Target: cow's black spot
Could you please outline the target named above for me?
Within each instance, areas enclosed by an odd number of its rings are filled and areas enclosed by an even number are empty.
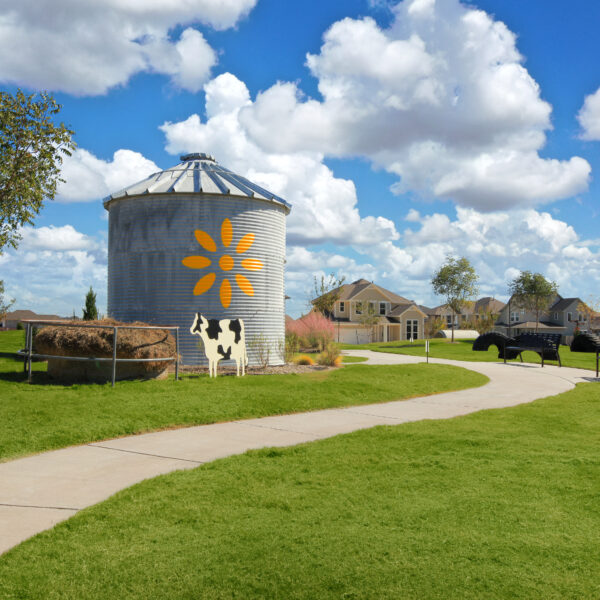
[[[201,317],[200,313],[197,313],[196,318],[194,324],[192,333],[198,332],[199,334],[201,331]]]
[[[231,353],[231,346],[227,348],[229,349],[225,352],[222,345],[218,345],[217,352],[222,355],[223,359],[227,360],[230,359]]]
[[[239,319],[235,319],[230,321],[229,328],[231,331],[235,333],[234,343],[237,344],[240,342],[241,338],[241,324]]]
[[[208,326],[206,330],[209,339],[218,340],[218,334],[222,332],[222,330],[217,319],[208,319]]]

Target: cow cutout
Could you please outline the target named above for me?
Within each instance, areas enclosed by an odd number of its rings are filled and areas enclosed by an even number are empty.
[[[245,368],[248,363],[246,348],[244,322],[240,319],[208,319],[199,313],[197,313],[193,324],[190,329],[190,333],[199,335],[202,340],[205,354],[209,362],[209,377],[217,377],[217,365],[220,360],[235,360],[236,364],[237,376],[240,376],[240,366],[242,376],[245,376]]]

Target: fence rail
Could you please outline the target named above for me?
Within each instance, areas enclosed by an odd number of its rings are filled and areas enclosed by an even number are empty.
[[[22,320],[26,327],[26,354],[28,382],[32,381],[32,358],[69,360],[74,361],[112,362],[112,387],[115,387],[116,375],[116,365],[120,362],[175,362],[175,379],[179,381],[179,327],[165,326],[94,325],[78,324],[71,322],[44,320]],[[34,325],[44,325],[62,327],[105,329],[113,329],[112,358],[104,357],[79,357],[33,353],[33,333]],[[175,331],[176,349],[175,356],[154,358],[117,358],[117,342],[119,329],[154,330]]]

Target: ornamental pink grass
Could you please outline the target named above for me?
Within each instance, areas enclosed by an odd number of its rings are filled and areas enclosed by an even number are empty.
[[[319,312],[314,311],[296,320],[286,322],[286,335],[295,335],[300,339],[301,345],[308,347],[323,349],[334,337],[334,327],[333,323]]]

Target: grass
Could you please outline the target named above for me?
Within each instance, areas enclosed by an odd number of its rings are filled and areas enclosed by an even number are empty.
[[[598,532],[600,528],[600,461],[597,450],[600,427],[598,385],[590,382],[564,394],[514,408],[482,412],[450,420],[422,422],[370,429],[288,449],[265,449],[143,482],[35,537],[0,558],[0,595],[3,599],[206,598],[356,599],[360,598],[495,599],[529,598],[554,599],[600,597]]]
[[[342,362],[345,363],[353,363],[364,362],[368,360],[366,357],[354,356],[343,356],[342,358]]]
[[[442,339],[431,339],[430,344],[430,357],[475,362],[496,362],[500,360],[496,346],[491,346],[486,352],[472,351],[473,340],[455,340],[454,344],[450,340]],[[384,342],[376,342],[368,344],[358,345],[344,344],[342,349],[367,349],[379,352],[384,352],[426,357],[424,340],[418,340],[412,344],[406,341]],[[569,346],[560,346],[559,352],[563,366],[595,370],[595,354],[571,352]],[[540,364],[541,360],[538,353],[527,351],[522,353],[524,362]],[[545,360],[545,363],[558,365],[557,361]]]
[[[118,382],[114,389],[108,384],[56,385],[44,373],[45,363],[36,363],[33,386],[25,381],[21,363],[6,355],[22,346],[23,332],[0,332],[0,461],[61,447],[166,428],[226,421],[238,419],[388,401],[483,385],[488,378],[469,370],[442,365],[378,366],[352,365],[339,369],[302,375],[270,375],[239,378],[228,376],[211,379],[207,376],[185,376],[178,382],[172,377],[166,380]]]

